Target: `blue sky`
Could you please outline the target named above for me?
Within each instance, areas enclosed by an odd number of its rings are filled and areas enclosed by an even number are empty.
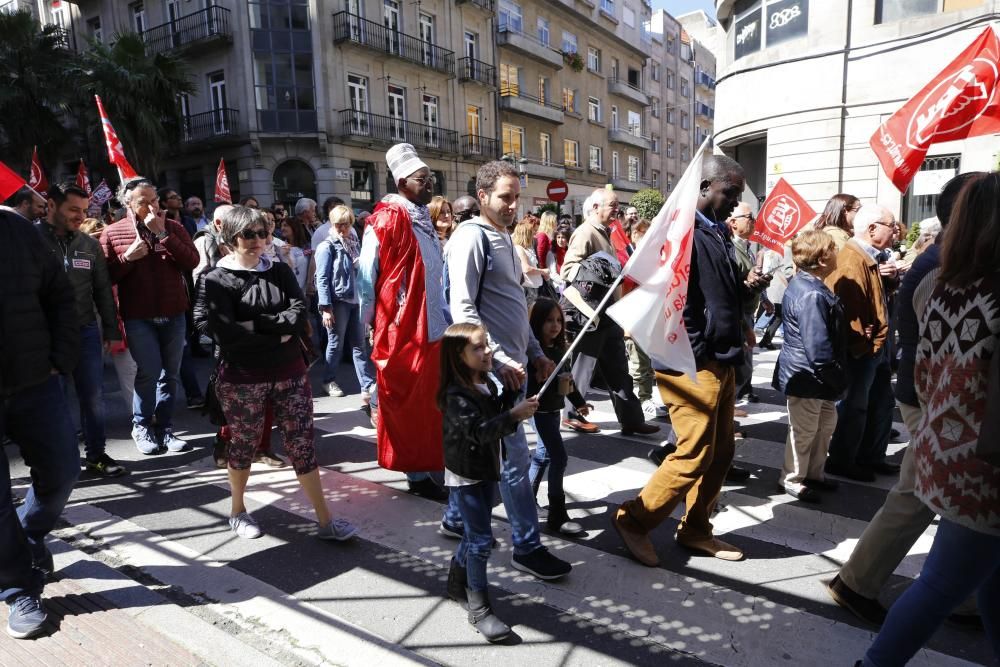
[[[704,10],[711,18],[715,19],[715,2],[712,0],[652,0],[652,6],[654,10],[661,9],[665,9],[672,15],[677,16],[692,11],[700,9]]]

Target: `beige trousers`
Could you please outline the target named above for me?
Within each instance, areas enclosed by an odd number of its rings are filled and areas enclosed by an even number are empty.
[[[837,423],[837,413],[834,401],[788,396],[787,404],[789,426],[786,442],[784,462],[781,479],[784,486],[797,487],[806,479],[824,480],[824,468],[831,438]]]

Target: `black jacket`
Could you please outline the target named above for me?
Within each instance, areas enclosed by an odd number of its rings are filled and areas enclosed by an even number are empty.
[[[446,405],[443,416],[443,442],[445,467],[457,475],[475,480],[500,481],[501,439],[517,431],[518,422],[509,412],[520,394],[508,392],[499,397],[493,383],[488,381],[489,395],[484,394],[476,388],[470,389],[455,384],[447,388]]]
[[[79,354],[79,330],[74,291],[61,264],[47,247],[33,225],[10,208],[3,207],[0,211],[0,395],[8,396],[49,379],[52,368],[66,375],[76,367]]]
[[[820,279],[801,270],[791,280],[785,292],[782,304],[782,321],[784,340],[774,375],[773,386],[788,396],[829,400],[840,399],[847,387],[848,379],[846,371],[847,347],[845,316],[838,298]]]
[[[912,264],[904,277],[896,299],[899,358],[896,383],[894,392],[898,401],[909,406],[916,407],[920,405],[915,388],[914,371],[917,345],[920,339],[919,330],[919,319],[915,311],[913,300],[915,291],[925,277],[940,266],[940,245],[936,243],[927,248]]]
[[[199,332],[212,338],[218,343],[223,361],[244,369],[280,368],[295,362],[302,356],[302,349],[298,337],[305,332],[307,313],[303,295],[291,268],[281,263],[274,263],[265,271],[236,270],[218,266],[199,279],[198,295],[194,309],[194,323]],[[240,322],[252,322],[252,330],[242,326]],[[287,334],[292,337],[281,343],[281,338]]]
[[[694,357],[699,368],[706,362],[714,361],[727,365],[738,366],[744,363],[745,333],[743,311],[743,298],[746,291],[740,280],[733,245],[727,233],[696,215],[687,299],[684,308],[684,321]],[[654,366],[659,370],[671,370],[663,368],[654,361]]]

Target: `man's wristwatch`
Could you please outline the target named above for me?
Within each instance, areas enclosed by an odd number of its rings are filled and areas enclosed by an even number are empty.
[[[166,238],[168,236],[168,232],[165,230],[161,232],[154,235],[157,240],[162,240]]]

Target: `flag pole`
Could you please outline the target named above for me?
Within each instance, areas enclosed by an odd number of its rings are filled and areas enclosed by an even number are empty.
[[[537,393],[538,397],[542,396],[556,378],[560,368],[564,366],[588,331],[594,321],[602,312],[617,288],[626,277],[625,266],[613,283],[581,331],[575,338],[567,351]],[[704,151],[711,141],[711,134],[703,142],[695,156]],[[633,253],[639,252],[638,246]],[[640,242],[640,247],[644,240]]]

